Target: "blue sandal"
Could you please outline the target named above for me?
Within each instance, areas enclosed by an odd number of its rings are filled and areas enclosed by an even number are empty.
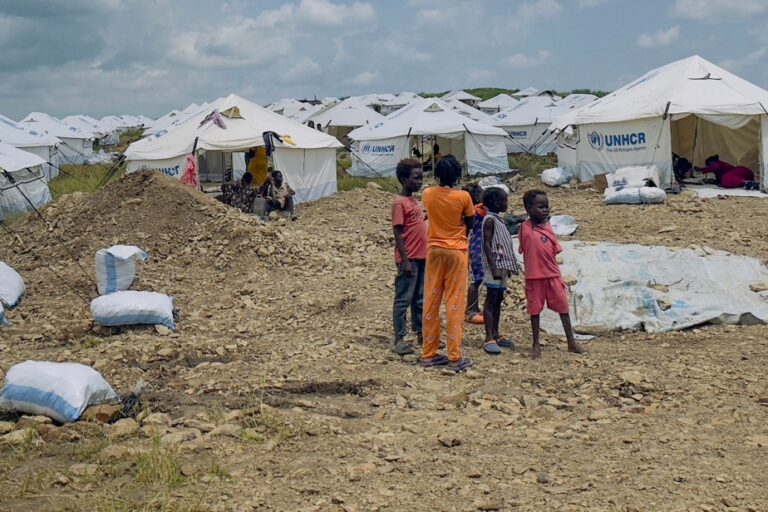
[[[474,365],[473,361],[467,358],[463,358],[456,361],[452,361],[447,364],[446,368],[455,372],[461,372],[466,370],[470,368]]]
[[[499,345],[494,341],[484,342],[482,349],[488,354],[491,355],[497,355],[501,354],[501,349]]]
[[[441,354],[439,354],[429,359],[422,359],[421,363],[423,367],[427,368],[437,366],[445,365],[449,363],[448,357]]]
[[[515,344],[512,341],[505,337],[500,337],[500,338],[496,340],[496,343],[499,347],[513,349],[515,348]]]

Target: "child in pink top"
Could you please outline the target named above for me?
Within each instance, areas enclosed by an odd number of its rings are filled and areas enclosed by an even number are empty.
[[[524,256],[525,290],[528,310],[531,320],[533,338],[532,359],[541,357],[540,334],[540,314],[546,304],[549,309],[559,313],[566,336],[569,352],[584,353],[583,348],[575,342],[574,335],[569,314],[569,304],[566,286],[562,278],[555,256],[563,250],[549,222],[549,202],[545,192],[537,190],[529,190],[524,194],[523,202],[530,219],[521,225],[519,235],[519,251]]]

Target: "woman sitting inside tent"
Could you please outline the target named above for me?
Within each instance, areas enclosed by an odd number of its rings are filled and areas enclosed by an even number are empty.
[[[715,181],[718,186],[728,189],[745,188],[749,190],[755,190],[759,189],[759,185],[755,180],[754,172],[743,166],[734,166],[726,162],[720,160],[718,155],[709,156],[705,161],[706,167],[695,169],[702,173],[713,173],[715,176]]]

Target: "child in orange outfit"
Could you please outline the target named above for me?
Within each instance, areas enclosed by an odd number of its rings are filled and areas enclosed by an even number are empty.
[[[575,342],[574,335],[569,314],[569,303],[567,290],[555,257],[562,249],[549,222],[549,201],[545,192],[537,190],[529,190],[524,194],[523,202],[530,219],[521,225],[519,235],[519,251],[524,256],[525,290],[528,310],[531,320],[533,338],[532,359],[541,357],[540,334],[540,314],[546,302],[547,307],[560,315],[570,352],[583,353],[583,348]]]
[[[425,283],[424,292],[422,364],[427,367],[444,365],[457,372],[473,366],[472,361],[461,356],[461,346],[467,293],[468,243],[467,234],[474,222],[474,209],[471,197],[467,192],[453,189],[461,177],[461,166],[453,156],[447,155],[438,162],[435,172],[438,186],[426,188],[422,198],[429,219]],[[440,338],[440,306],[443,301],[446,307],[448,357],[438,354]]]

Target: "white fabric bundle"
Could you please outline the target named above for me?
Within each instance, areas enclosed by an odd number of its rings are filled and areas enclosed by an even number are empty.
[[[47,416],[61,423],[73,422],[77,420],[88,406],[118,399],[117,394],[98,372],[92,368],[81,364],[32,361],[25,361],[10,368],[6,374],[5,385],[0,393],[0,410]]]
[[[4,325],[8,323],[4,317],[5,308],[11,309],[18,305],[25,292],[25,284],[22,278],[15,270],[0,260],[0,325]]]
[[[97,251],[95,256],[96,276],[98,291],[100,295],[104,295],[128,289],[134,281],[136,266],[136,260],[146,261],[148,254],[136,246],[120,245],[115,245],[109,248]]]
[[[98,324],[104,326],[118,326],[144,324],[151,325],[163,325],[173,330],[175,326],[173,318],[173,300],[170,296],[155,292],[127,291],[119,291],[98,297],[91,302],[91,310],[94,321]]]
[[[553,168],[542,171],[541,176],[541,182],[548,186],[555,187],[567,184],[573,176],[572,174],[563,168],[557,167],[558,168]]]

